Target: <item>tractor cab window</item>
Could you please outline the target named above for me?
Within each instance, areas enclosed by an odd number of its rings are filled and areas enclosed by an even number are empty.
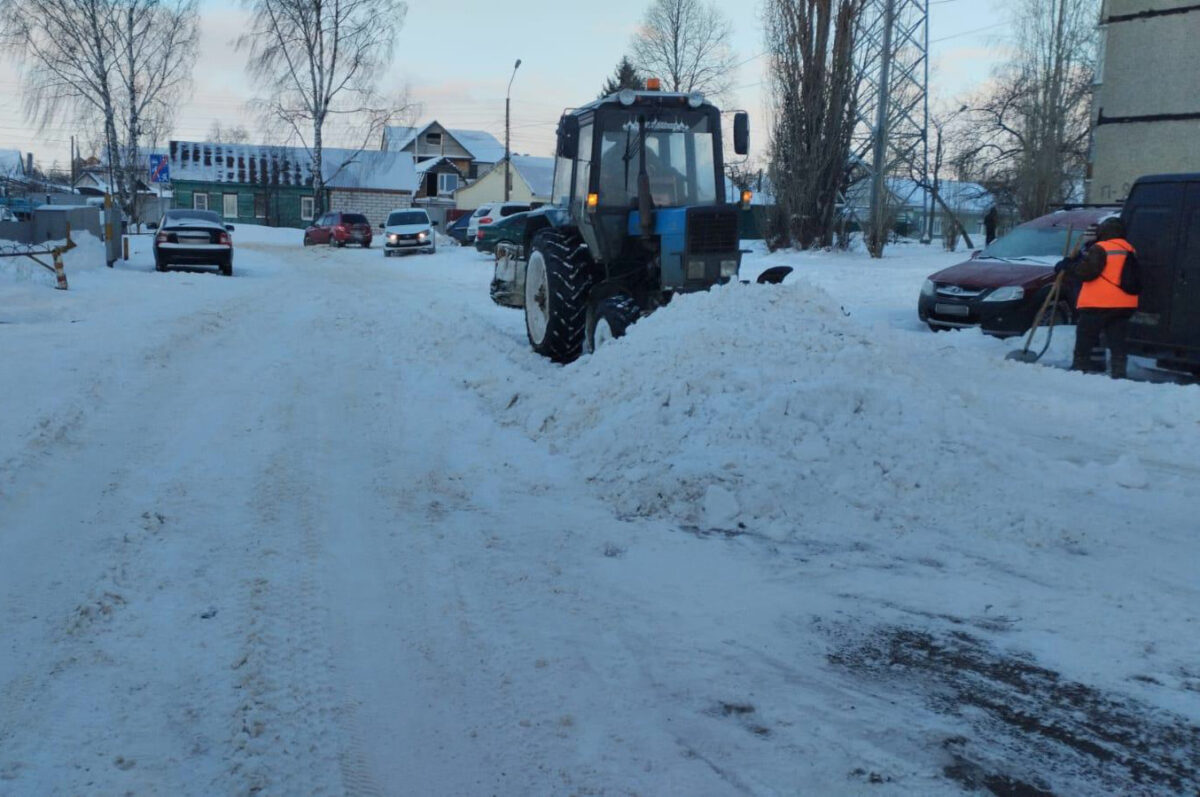
[[[646,120],[645,143],[645,161],[652,199],[656,207],[711,205],[717,202],[717,180],[713,134],[707,117],[662,111]],[[604,126],[600,147],[599,203],[601,207],[631,208],[637,205],[641,141],[637,115],[630,114],[610,118]]]

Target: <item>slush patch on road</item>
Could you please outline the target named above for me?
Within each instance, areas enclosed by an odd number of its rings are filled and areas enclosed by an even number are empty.
[[[946,739],[943,746],[953,760],[943,773],[967,788],[1008,795],[1037,795],[1062,793],[1153,794],[1200,794],[1200,729],[1185,718],[1123,696],[1105,693],[1024,659],[998,653],[981,640],[961,631],[939,636],[915,629],[890,627],[843,646],[829,655],[830,662],[857,674],[885,681],[900,693],[920,695],[931,710],[964,720],[973,733]]]

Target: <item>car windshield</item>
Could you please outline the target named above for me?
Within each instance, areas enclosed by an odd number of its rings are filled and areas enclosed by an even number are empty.
[[[215,211],[191,210],[181,209],[183,210],[171,210],[166,212],[164,216],[164,223],[179,221],[194,221],[198,220],[213,223],[220,224],[221,220]]]
[[[1081,229],[1073,231],[1069,248],[1067,244],[1068,229],[1061,227],[1027,227],[1021,226],[996,240],[982,251],[981,257],[1001,259],[1016,259],[1028,257],[1043,258],[1061,258],[1070,248],[1075,246],[1085,231]]]
[[[420,224],[428,224],[429,220],[426,214],[421,211],[407,211],[405,212],[394,212],[389,215],[387,222],[387,226],[417,225]]]
[[[646,120],[645,159],[653,203],[659,207],[675,207],[687,205],[711,205],[717,201],[717,186],[714,156],[714,139],[707,117],[662,112]],[[601,206],[628,208],[636,204],[641,153],[638,119],[632,114],[607,120],[600,144],[599,202]]]
[[[369,224],[367,218],[361,214],[347,213],[342,215],[342,224],[355,224],[360,225]]]

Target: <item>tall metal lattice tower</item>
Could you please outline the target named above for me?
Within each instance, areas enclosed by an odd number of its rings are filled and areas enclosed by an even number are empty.
[[[859,218],[865,224],[875,224],[889,212],[885,178],[893,176],[926,178],[929,171],[928,123],[929,38],[928,17],[930,0],[866,0],[856,39],[854,58],[858,88],[857,120],[851,146],[852,182],[847,198],[849,207],[862,206],[862,199],[869,198],[869,218]],[[929,216],[931,200],[918,188],[911,193],[921,192]],[[921,235],[926,236],[930,225],[924,224]],[[901,195],[896,200],[904,201],[912,198]]]

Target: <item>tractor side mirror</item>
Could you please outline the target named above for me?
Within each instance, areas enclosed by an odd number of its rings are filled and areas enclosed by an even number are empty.
[[[749,120],[748,113],[744,112],[737,112],[734,117],[734,150],[737,155],[747,155],[749,151]]]
[[[557,153],[560,158],[574,159],[578,156],[579,133],[579,122],[576,117],[566,116],[560,120],[557,133],[558,140],[557,145]]]

